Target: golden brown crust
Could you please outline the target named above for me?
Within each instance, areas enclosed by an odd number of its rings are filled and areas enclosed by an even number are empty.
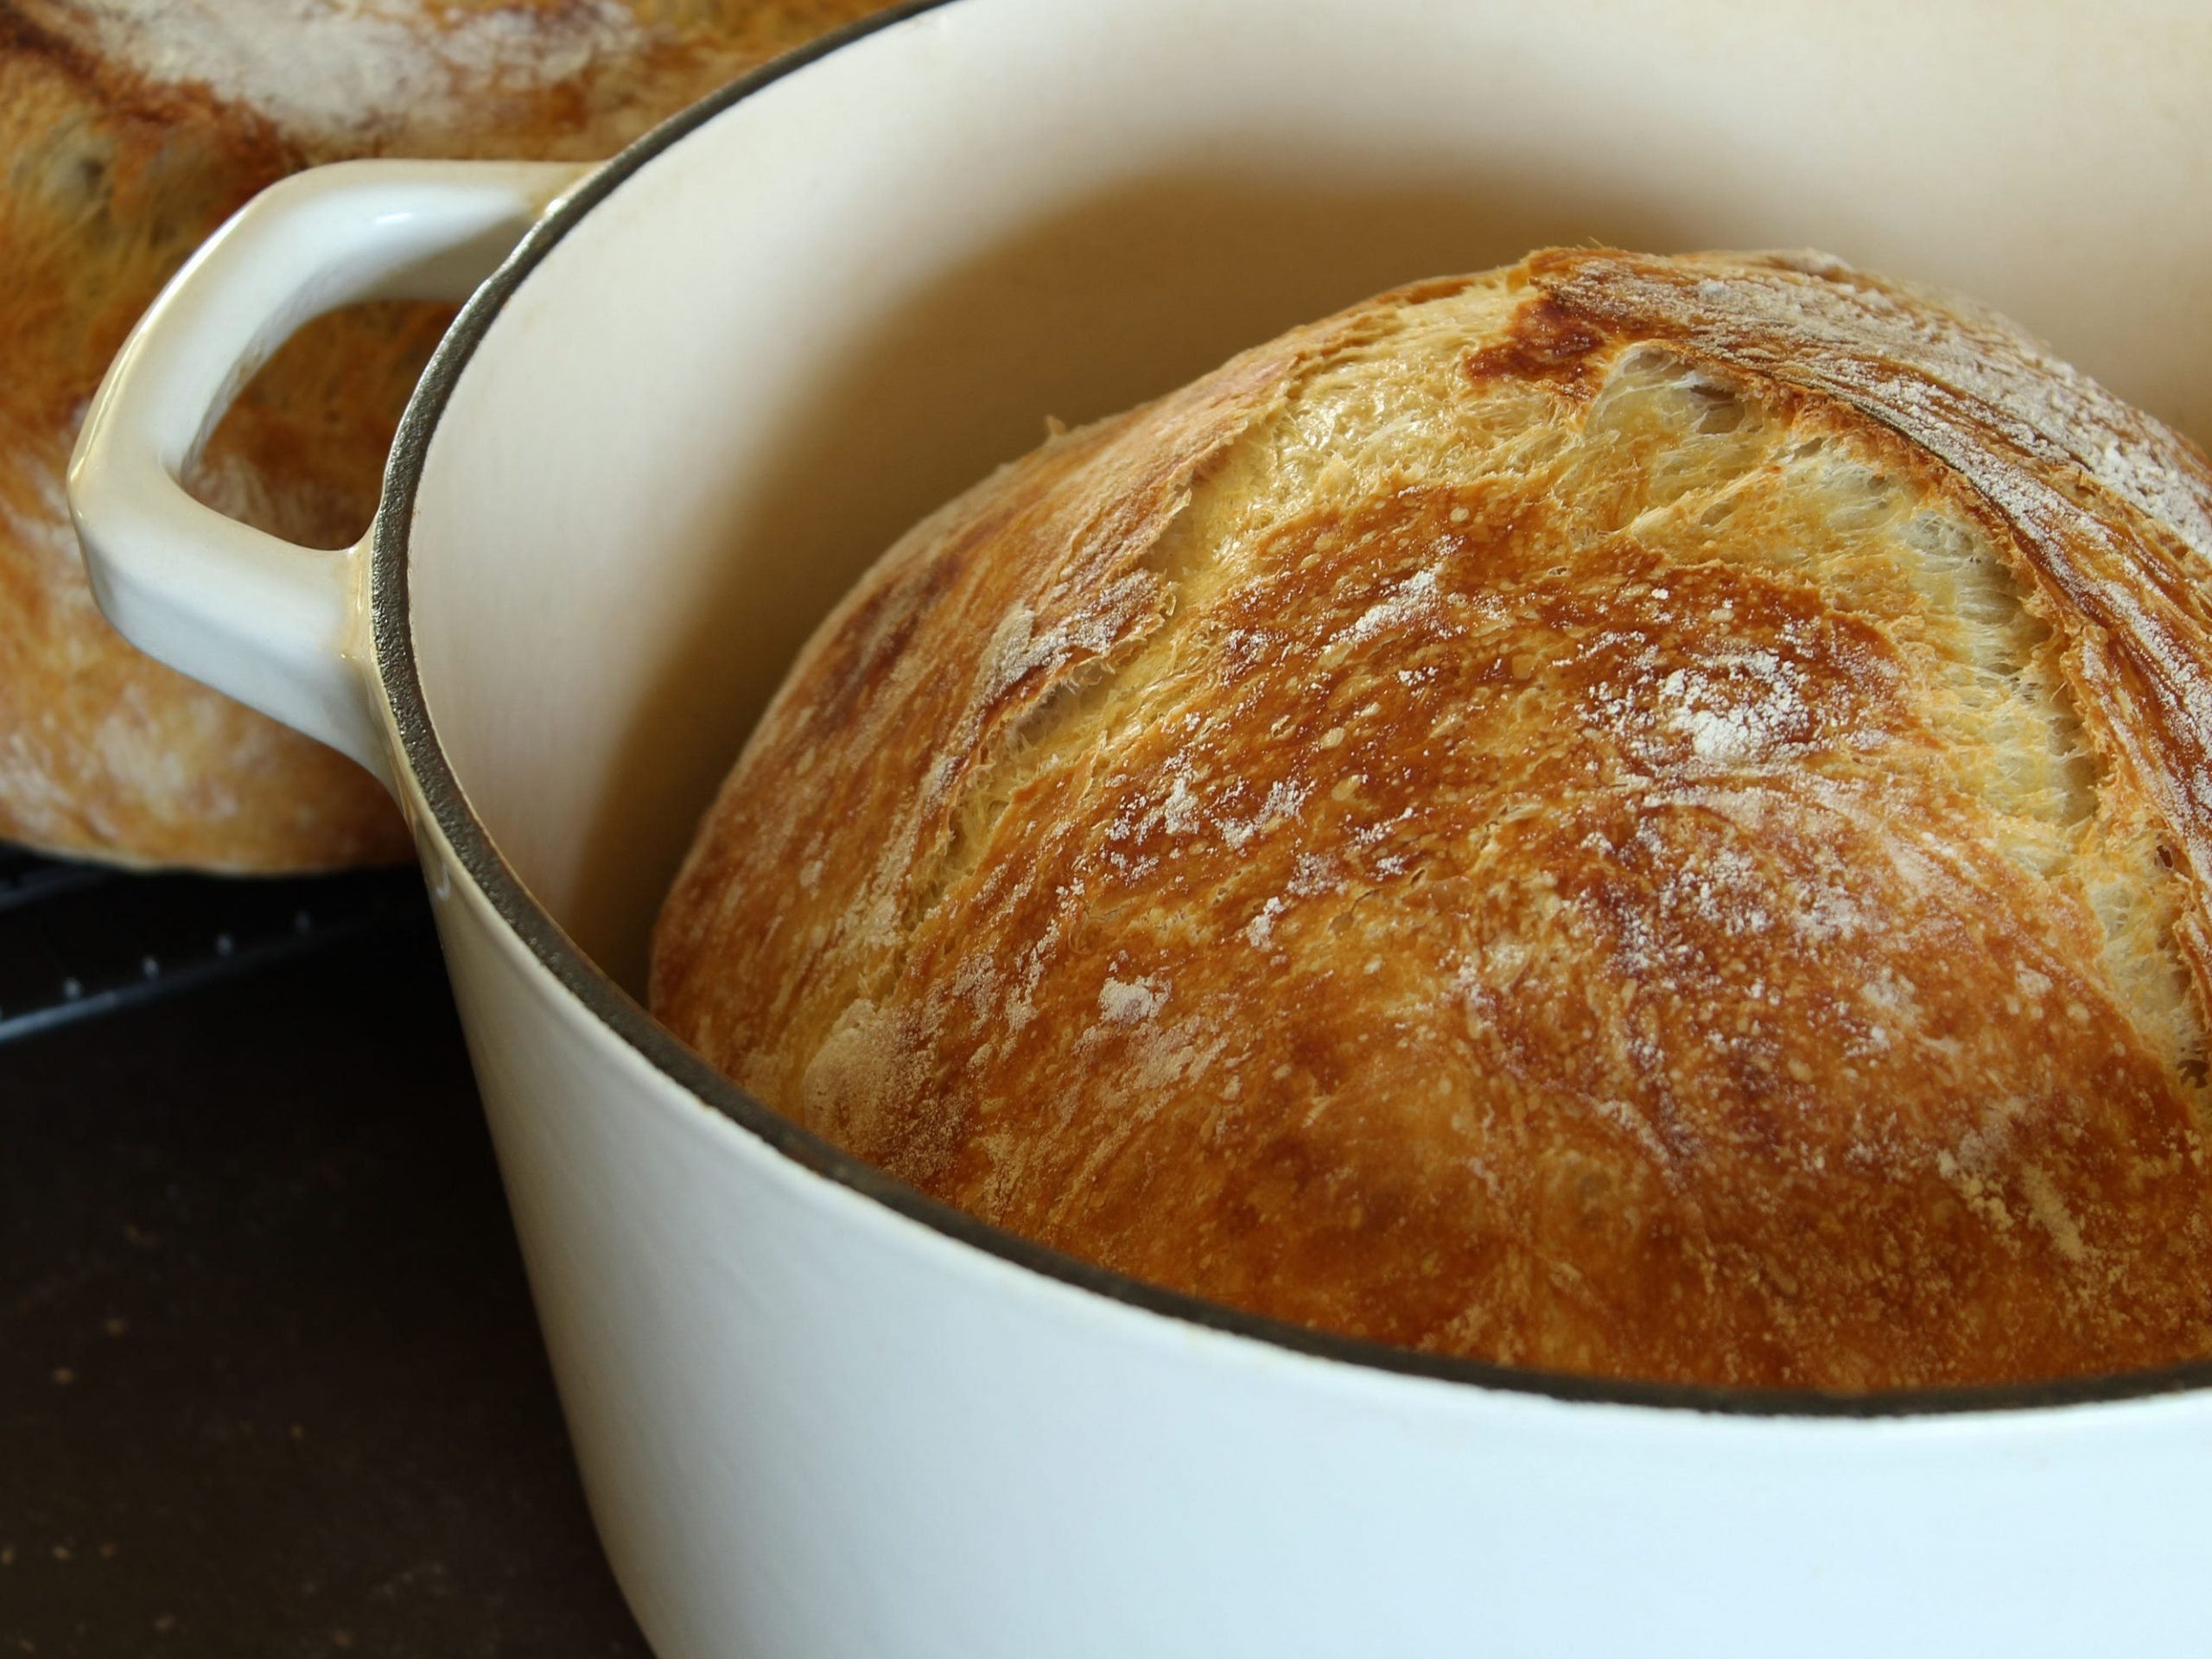
[[[409,847],[397,810],[369,776],[340,756],[140,656],[112,632],[93,606],[67,522],[60,480],[79,419],[107,363],[138,315],[189,251],[256,191],[302,166],[367,154],[575,158],[604,155],[732,75],[877,4],[837,0],[807,5],[550,0],[324,8],[187,0],[0,0],[0,337],[8,342],[10,374],[0,384],[0,838],[117,861],[244,870],[304,869],[400,860]],[[311,323],[264,368],[213,435],[188,484],[212,505],[305,546],[345,546],[366,530],[397,414],[452,311],[434,306],[375,306]]]
[[[926,1189],[1002,1225],[1156,1281],[1287,1319],[1439,1351],[1606,1374],[1748,1385],[1930,1386],[2114,1370],[2212,1352],[2212,1230],[2203,1143],[2208,651],[2200,596],[2212,547],[2212,474],[2196,452],[1987,315],[1808,256],[1643,257],[1589,250],[1537,254],[1513,271],[1407,289],[1284,337],[1157,404],[1047,444],[910,533],[817,634],[710,811],[656,932],[652,1001],[674,1031],[766,1100]]]

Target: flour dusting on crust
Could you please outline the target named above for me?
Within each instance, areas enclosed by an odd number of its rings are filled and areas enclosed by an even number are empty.
[[[2194,451],[1988,315],[1809,256],[1644,257],[1584,249],[1382,297],[1257,349],[1153,406],[1054,440],[902,541],[816,639],[710,813],[656,934],[655,1010],[709,1058],[862,1156],[995,1223],[1152,1281],[1316,1326],[1516,1364],[1718,1383],[1860,1388],[2063,1376],[2212,1353],[2212,1161],[2206,1158],[2206,898],[2212,866],[2212,477]],[[779,880],[784,848],[805,845],[815,880]]]

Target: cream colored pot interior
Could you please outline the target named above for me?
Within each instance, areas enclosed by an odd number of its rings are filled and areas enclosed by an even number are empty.
[[[1122,0],[1080,7],[958,0],[841,48],[833,64],[776,77],[648,162],[557,241],[489,326],[434,431],[410,545],[413,624],[426,700],[458,779],[505,858],[574,939],[635,994],[652,913],[700,811],[802,639],[848,582],[913,518],[1040,438],[1047,415],[1080,423],[1161,391],[1284,327],[1396,282],[1506,262],[1535,244],[1598,240],[1652,249],[1814,245],[1879,270],[1961,287],[2012,313],[2120,390],[2200,436],[2212,431],[2212,327],[2199,288],[2212,263],[2212,131],[2185,66],[2212,61],[2212,14],[2041,6],[1758,3],[1474,5],[1400,0],[1310,8]]]

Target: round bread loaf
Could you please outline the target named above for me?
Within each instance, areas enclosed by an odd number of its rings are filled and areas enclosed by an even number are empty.
[[[740,72],[884,0],[0,0],[0,334],[9,360],[0,387],[0,838],[110,861],[268,872],[395,861],[410,848],[397,810],[374,780],[348,760],[140,655],[97,613],[67,518],[60,480],[86,402],[134,321],[190,251],[257,190],[304,165],[361,156],[595,158]],[[453,314],[447,306],[357,307],[311,324],[264,366],[216,431],[185,481],[202,499],[256,526],[308,547],[344,547],[368,528],[392,433],[412,385]]]
[[[2212,475],[2202,454],[1982,309],[1805,254],[1653,257],[1586,249],[1390,293],[1254,350],[1158,403],[1051,441],[915,528],[816,634],[708,815],[656,931],[652,1006],[676,1033],[758,1096],[894,1174],[995,1224],[1164,1286],[1325,1329],[1536,1368],[1738,1386],[1923,1387],[2126,1370],[2212,1352],[2205,1035],[2212,792]]]

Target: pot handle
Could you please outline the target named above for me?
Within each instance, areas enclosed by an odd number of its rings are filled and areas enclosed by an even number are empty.
[[[118,631],[148,654],[349,755],[391,785],[391,768],[354,632],[367,541],[339,551],[305,550],[228,518],[187,493],[179,480],[239,388],[300,324],[326,311],[363,300],[465,298],[588,168],[579,164],[359,161],[312,168],[270,186],[236,213],[176,273],[124,343],[88,410],[67,473],[67,497],[99,604]]]

